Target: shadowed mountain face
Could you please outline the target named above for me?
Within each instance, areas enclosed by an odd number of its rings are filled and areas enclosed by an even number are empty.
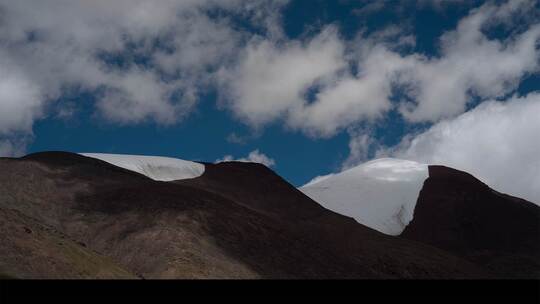
[[[413,219],[402,233],[402,237],[419,241],[446,250],[476,263],[504,277],[527,277],[536,278],[540,277],[540,208],[530,202],[494,191],[486,185],[468,173],[442,166],[429,166],[429,178],[425,181],[416,205]]]
[[[11,277],[63,277],[68,278],[87,277],[202,278],[491,278],[496,272],[477,263],[462,251],[447,249],[430,239],[416,238],[412,232],[403,237],[388,236],[364,226],[349,218],[326,210],[262,165],[236,162],[207,164],[203,175],[196,178],[170,182],[158,182],[136,173],[119,168],[99,160],[62,152],[48,152],[30,155],[20,159],[0,159],[0,238],[10,240],[2,243],[0,250],[0,275]]]

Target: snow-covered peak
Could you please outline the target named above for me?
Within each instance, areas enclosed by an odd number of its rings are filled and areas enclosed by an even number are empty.
[[[399,235],[413,218],[414,208],[421,189],[425,180],[429,176],[428,165],[406,160],[386,158],[370,161],[339,173],[316,178],[299,189],[324,207],[340,214],[352,217],[359,222],[371,228],[390,235]]]
[[[203,164],[198,163],[175,158],[154,156],[127,155],[117,154],[85,153],[80,153],[81,155],[102,160],[116,166],[142,174],[152,179],[159,181],[168,181],[185,179],[199,177],[204,173],[205,167]]]

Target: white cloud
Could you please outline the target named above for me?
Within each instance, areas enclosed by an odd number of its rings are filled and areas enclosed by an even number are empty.
[[[415,102],[402,104],[401,111],[406,118],[414,122],[425,121],[436,121],[440,119],[455,116],[465,111],[466,104],[472,100],[475,95],[483,99],[503,96],[516,88],[521,78],[530,73],[538,71],[540,54],[536,43],[540,38],[540,24],[532,25],[522,34],[512,36],[503,41],[489,38],[482,31],[487,26],[504,22],[532,3],[523,1],[521,6],[517,6],[513,1],[499,7],[488,4],[474,10],[466,17],[460,21],[455,31],[445,33],[441,38],[441,57],[435,59],[419,58],[413,66],[403,70],[405,83],[414,88],[409,95]]]
[[[324,78],[343,68],[345,64],[344,55],[344,46],[337,36],[336,28],[328,27],[312,39],[306,42],[294,41],[281,41],[263,40],[256,38],[251,41],[241,56],[237,66],[222,70],[220,74],[221,92],[227,103],[238,117],[246,121],[251,125],[257,127],[283,116],[293,109],[303,106],[305,95],[310,87],[314,86]]]
[[[211,21],[202,10],[212,1],[161,1],[159,6],[148,0],[130,1],[123,0],[107,1],[74,1],[55,0],[51,1],[1,1],[0,6],[4,17],[0,37],[3,41],[4,57],[17,64],[34,85],[39,87],[54,98],[64,86],[76,86],[88,90],[95,90],[104,87],[108,92],[115,92],[113,97],[106,93],[101,101],[99,109],[105,110],[104,115],[114,120],[137,122],[147,119],[153,119],[160,123],[169,123],[182,117],[181,113],[193,103],[193,90],[197,90],[197,83],[208,77],[201,71],[218,62],[233,46],[223,41],[235,41],[231,30],[219,21]],[[102,53],[117,57],[127,62],[127,68],[117,68],[101,60]],[[166,60],[161,50],[153,47],[156,40],[167,41],[170,54],[175,60]],[[160,71],[172,71],[180,68],[182,72],[166,80],[161,79]],[[176,101],[168,99],[175,90],[189,91]],[[141,65],[131,60],[135,55],[150,60],[148,65]],[[129,113],[122,113],[127,107],[117,107],[119,96],[123,96],[122,105],[129,107]],[[229,2],[225,1],[222,6],[227,7]]]
[[[318,136],[332,136],[336,131],[362,119],[376,119],[392,107],[389,98],[397,70],[413,64],[412,59],[404,58],[380,45],[364,50],[365,60],[359,65],[360,73],[355,76],[347,72],[347,64],[346,43],[338,37],[336,29],[331,26],[321,31],[318,35],[303,42],[299,41],[277,42],[266,40],[256,40],[248,45],[237,66],[231,69],[222,70],[220,76],[222,87],[221,92],[226,103],[238,117],[254,127],[259,127],[277,119],[284,119],[287,126],[302,130],[309,135]],[[309,100],[308,90],[316,90],[314,100]]]
[[[353,9],[353,13],[358,16],[362,18],[366,18],[364,17],[367,16],[377,12],[380,11],[385,8],[385,2],[381,1],[377,1],[371,2],[365,1],[360,8]]]
[[[377,46],[366,52],[363,62],[358,64],[359,73],[355,75],[347,74],[337,77],[333,83],[324,87],[317,93],[314,101],[310,103],[305,103],[291,112],[289,123],[311,135],[327,137],[348,126],[363,120],[373,121],[392,108],[390,98],[394,84],[398,79],[398,70],[413,64],[410,58],[404,58],[399,55],[388,50],[381,46]]]
[[[160,124],[176,123],[186,116],[195,105],[202,89],[206,89],[212,81],[213,73],[230,58],[246,34],[234,28],[227,17],[210,18],[206,12],[210,9],[219,9],[249,16],[251,20],[273,35],[279,34],[276,30],[280,7],[287,1],[203,0],[163,0],[157,6],[154,0],[106,0],[86,1],[80,0],[20,1],[0,0],[0,99],[0,134],[23,131],[30,133],[34,121],[48,114],[46,110],[50,103],[62,96],[65,89],[77,89],[98,92],[96,108],[104,117],[114,122],[135,123],[154,121]]]
[[[534,5],[533,1],[511,1],[499,7],[489,3],[471,11],[469,15],[460,20],[456,29],[445,33],[440,39],[440,55],[436,57],[428,57],[416,53],[404,55],[392,50],[393,45],[386,43],[383,38],[395,31],[395,26],[367,38],[356,41],[358,49],[357,58],[359,74],[347,77],[320,93],[319,100],[313,104],[314,109],[320,108],[319,113],[326,119],[314,123],[326,134],[332,134],[338,129],[366,118],[378,118],[393,107],[390,102],[395,89],[401,90],[408,98],[401,101],[399,109],[405,118],[412,122],[433,122],[464,113],[467,104],[476,97],[482,100],[503,96],[516,88],[523,77],[540,69],[538,42],[540,38],[540,23],[525,25],[526,30],[519,34],[514,33],[502,40],[487,37],[485,30],[496,25],[517,26],[509,21],[518,18],[525,20],[528,15],[527,9]],[[312,116],[311,111],[304,116]]]
[[[154,121],[160,124],[178,123],[196,106],[200,93],[216,84],[223,104],[240,119],[255,128],[282,120],[285,127],[300,130],[311,136],[328,137],[363,122],[374,122],[396,107],[394,101],[396,88],[408,96],[396,108],[411,122],[434,122],[461,114],[473,98],[484,100],[505,96],[516,88],[523,77],[539,70],[540,23],[529,16],[535,11],[533,0],[511,1],[498,6],[490,2],[473,11],[459,22],[456,29],[446,33],[440,38],[439,55],[431,57],[416,53],[399,53],[399,46],[414,46],[415,38],[394,26],[351,41],[343,41],[334,25],[326,26],[316,36],[294,40],[287,40],[280,25],[280,10],[287,1],[205,0],[163,0],[157,5],[151,0],[80,0],[20,1],[0,0],[0,137],[12,146],[15,132],[31,134],[33,121],[47,115],[47,104],[62,96],[64,89],[73,88],[98,92],[96,108],[107,120],[127,124]],[[228,17],[210,18],[206,11],[216,8],[240,14],[266,33],[265,38],[239,30]],[[512,29],[505,39],[489,38],[485,30],[501,24]],[[364,157],[360,154],[351,156],[350,164]],[[519,17],[522,24],[514,24]]]
[[[469,172],[496,190],[527,199],[540,205],[540,142],[538,133],[540,129],[540,93],[536,92],[523,97],[513,97],[506,101],[487,101],[472,110],[453,119],[441,121],[425,132],[416,136],[407,138],[398,146],[386,151],[381,151],[380,156],[384,154],[425,163],[440,164]]]
[[[248,154],[248,156],[236,159],[232,156],[231,155],[227,155],[225,156],[221,159],[216,160],[216,163],[223,162],[233,161],[246,162],[250,162],[259,163],[263,164],[268,167],[271,167],[275,165],[275,160],[262,153],[257,149]]]
[[[369,150],[375,143],[374,139],[369,132],[364,130],[349,132],[350,137],[349,146],[349,150],[350,152],[346,160],[343,162],[341,170],[343,171],[355,166],[368,160],[369,154]]]
[[[4,138],[0,137],[0,157],[18,157],[24,155],[25,150],[27,142],[27,138]]]
[[[109,78],[117,85],[107,89],[104,94],[98,102],[97,106],[105,116],[111,120],[126,123],[140,122],[150,117],[162,124],[170,124],[175,122],[182,117],[183,110],[188,111],[195,102],[189,98],[184,98],[180,103],[173,103],[171,96],[175,88],[174,84],[161,82],[156,74],[144,69],[134,68],[126,72],[111,74]]]
[[[5,135],[12,132],[31,132],[33,120],[40,116],[43,110],[43,106],[41,100],[43,98],[41,89],[30,80],[26,76],[18,67],[7,60],[2,54],[0,49],[0,135]]]
[[[511,1],[499,6],[489,3],[473,10],[459,22],[456,29],[445,33],[440,37],[439,54],[433,58],[417,53],[402,54],[398,51],[401,46],[415,46],[415,37],[404,33],[394,25],[365,37],[360,37],[352,41],[344,41],[338,37],[332,27],[327,28],[318,35],[303,42],[295,41],[276,42],[265,40],[250,43],[237,67],[222,71],[222,82],[227,84],[222,92],[230,109],[241,119],[256,127],[262,126],[276,120],[283,120],[287,126],[315,137],[328,137],[343,129],[365,121],[374,122],[396,107],[409,122],[435,122],[458,115],[464,112],[468,103],[475,99],[485,100],[503,96],[515,90],[523,77],[539,70],[539,56],[540,25],[535,19],[530,20],[532,1]],[[489,37],[485,31],[497,25],[503,25],[510,29],[508,36],[503,39]],[[513,23],[518,17],[526,22],[520,25]],[[351,64],[356,65],[357,72],[347,68]],[[310,91],[314,92],[312,100],[307,96]],[[400,97],[399,104],[392,101]]]

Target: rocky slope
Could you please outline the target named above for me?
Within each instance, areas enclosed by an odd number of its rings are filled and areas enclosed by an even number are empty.
[[[413,219],[401,234],[402,237],[423,242],[456,254],[476,263],[503,277],[521,277],[540,278],[540,208],[531,202],[497,192],[467,173],[443,166],[429,166],[429,177],[425,182],[418,199]]]
[[[143,175],[117,167],[100,160],[64,152],[48,152],[29,155],[19,159],[0,158],[0,240],[8,239],[0,245],[0,274],[10,277],[31,278],[85,277],[90,278],[359,278],[492,278],[503,273],[472,259],[464,252],[448,248],[418,233],[407,232],[402,236],[389,236],[362,225],[350,218],[325,209],[263,165],[232,162],[205,165],[204,173],[199,177],[170,182],[155,181]],[[518,269],[513,275],[522,275]],[[416,225],[416,215],[411,225]]]

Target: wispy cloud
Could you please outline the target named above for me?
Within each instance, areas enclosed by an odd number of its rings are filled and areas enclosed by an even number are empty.
[[[268,167],[271,167],[275,165],[275,160],[262,153],[257,149],[248,154],[246,157],[236,158],[235,158],[231,155],[227,155],[225,156],[221,159],[216,160],[216,163],[223,162],[233,161],[246,162],[250,162],[259,163],[263,164]]]

